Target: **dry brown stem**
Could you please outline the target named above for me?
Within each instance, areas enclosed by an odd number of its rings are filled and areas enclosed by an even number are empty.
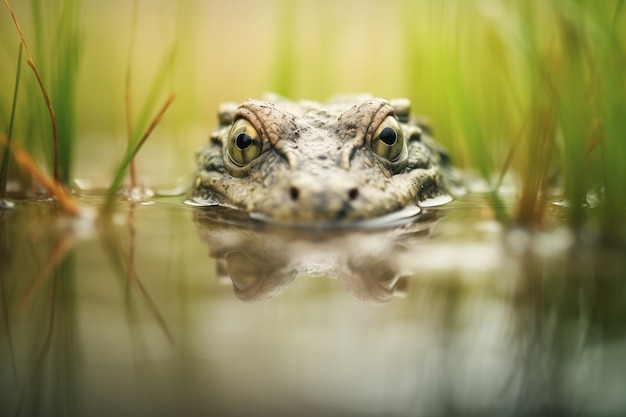
[[[38,168],[27,152],[22,149],[13,143],[11,150],[14,160],[45,189],[55,198],[62,210],[71,215],[80,215],[80,209],[71,197],[58,181],[53,180]],[[0,144],[8,147],[6,136],[2,135],[0,138]]]
[[[36,67],[24,36],[16,16],[7,0],[3,0],[13,20],[27,55],[27,63],[33,71],[43,95],[50,116],[52,127],[54,151],[54,179],[57,183],[60,181],[58,139],[58,133],[55,114],[49,97],[42,80]]]
[[[168,97],[166,101],[159,111],[155,116],[151,122],[142,136],[138,144],[133,151],[132,158],[134,158],[139,150],[143,145],[150,135],[154,129],[160,122],[165,112],[172,103],[176,97],[176,95],[173,91]]]

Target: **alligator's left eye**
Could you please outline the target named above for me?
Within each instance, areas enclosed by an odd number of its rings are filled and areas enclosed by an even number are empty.
[[[234,123],[230,131],[227,147],[231,160],[240,166],[245,166],[261,154],[263,144],[261,138],[255,128],[248,120],[241,118]]]
[[[383,121],[377,129],[371,141],[371,147],[374,152],[381,157],[393,162],[397,160],[402,154],[402,152],[405,147],[405,143],[401,126],[395,117],[390,115],[386,118]]]

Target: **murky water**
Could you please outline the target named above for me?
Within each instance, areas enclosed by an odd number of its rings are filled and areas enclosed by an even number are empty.
[[[171,416],[217,415],[382,416],[585,415],[612,416],[626,414],[626,260],[624,249],[579,243],[560,225],[561,212],[554,207],[552,230],[531,236],[521,232],[504,233],[484,199],[473,197],[429,210],[412,223],[356,232],[268,227],[231,217],[231,213],[184,206],[180,197],[158,198],[151,205],[122,205],[110,223],[74,221],[55,216],[49,203],[18,201],[16,209],[0,211],[0,277],[2,330],[0,334],[0,415]],[[83,201],[84,205],[98,205],[97,196]]]

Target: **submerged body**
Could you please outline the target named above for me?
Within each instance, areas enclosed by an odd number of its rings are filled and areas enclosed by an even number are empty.
[[[198,166],[192,191],[193,200],[200,205],[223,205],[237,208],[257,217],[277,222],[318,223],[335,223],[369,219],[390,214],[411,206],[416,207],[424,200],[443,195],[442,155],[435,143],[418,124],[409,119],[409,100],[401,99],[389,101],[367,96],[350,96],[323,104],[312,102],[293,102],[275,97],[264,100],[248,100],[240,105],[222,104],[219,115],[220,126],[211,136],[209,144],[198,153]]]

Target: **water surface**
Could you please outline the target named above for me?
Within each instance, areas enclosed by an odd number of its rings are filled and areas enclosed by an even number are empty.
[[[548,230],[533,234],[504,230],[482,196],[474,196],[423,212],[416,220],[389,228],[349,231],[279,228],[246,221],[219,210],[209,210],[183,205],[180,197],[156,198],[152,204],[121,203],[111,221],[72,220],[56,215],[50,202],[17,202],[14,209],[0,211],[0,313],[0,399],[1,415],[59,415],[120,416],[219,415],[384,416],[583,415],[613,416],[626,414],[626,298],[624,249],[600,245],[587,238],[577,239],[563,227],[563,208],[553,206]],[[82,205],[98,207],[98,196],[82,198]]]

